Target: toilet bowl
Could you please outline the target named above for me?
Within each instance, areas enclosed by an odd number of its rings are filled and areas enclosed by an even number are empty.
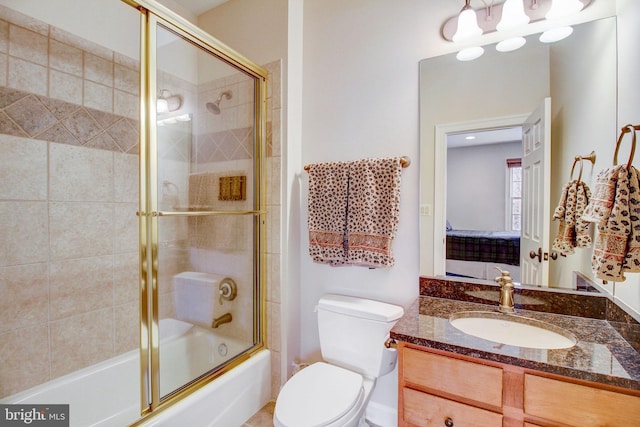
[[[365,410],[378,377],[392,371],[397,359],[397,352],[384,346],[390,330],[403,313],[402,307],[376,301],[338,295],[325,295],[318,303],[318,321],[320,336],[320,344],[324,361],[314,363],[295,374],[282,388],[276,402],[273,420],[275,427],[349,427],[364,426]]]

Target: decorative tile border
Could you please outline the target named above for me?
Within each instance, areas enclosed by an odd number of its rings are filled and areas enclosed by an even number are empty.
[[[59,143],[74,145],[132,154],[138,154],[138,134],[139,124],[137,120],[47,97],[4,87],[0,87],[0,133]]]

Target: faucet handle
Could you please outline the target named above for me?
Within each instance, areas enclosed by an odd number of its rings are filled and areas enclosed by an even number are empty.
[[[500,271],[501,275],[500,276],[495,278],[496,282],[502,284],[500,285],[505,285],[509,283],[513,283],[513,279],[511,278],[510,273],[509,271],[500,269],[499,267],[495,266],[496,270]]]

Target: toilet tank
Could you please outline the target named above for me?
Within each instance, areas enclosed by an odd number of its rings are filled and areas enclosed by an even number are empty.
[[[397,356],[396,350],[387,348],[383,345],[388,338],[391,329],[404,312],[403,307],[378,301],[341,295],[327,294],[320,299],[317,307],[320,343],[323,359],[332,364],[375,378],[390,372],[394,368]]]

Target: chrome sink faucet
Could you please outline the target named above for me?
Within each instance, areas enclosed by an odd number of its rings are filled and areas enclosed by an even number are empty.
[[[509,271],[494,267],[502,273],[499,277],[495,278],[495,281],[500,284],[500,289],[499,306],[498,310],[503,313],[514,313],[514,288],[513,281],[510,275]]]

